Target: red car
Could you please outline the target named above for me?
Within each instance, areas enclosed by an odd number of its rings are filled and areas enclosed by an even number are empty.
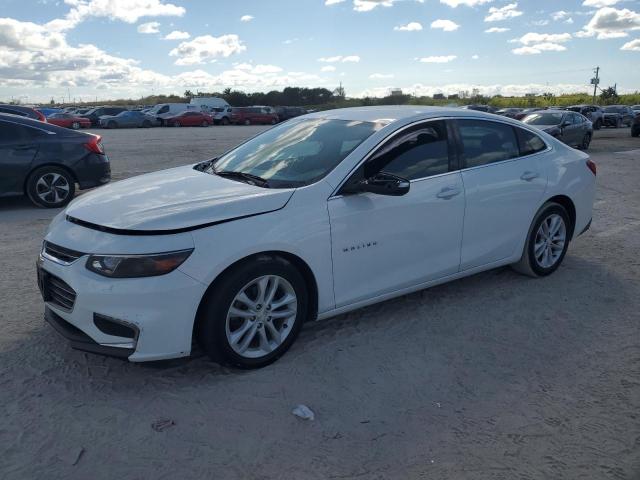
[[[165,125],[177,127],[188,126],[199,126],[206,127],[214,124],[212,116],[206,113],[191,111],[185,111],[177,115],[171,117],[165,118]]]
[[[47,117],[47,122],[54,125],[62,127],[69,128],[75,130],[82,128],[91,128],[91,121],[87,118],[79,117],[72,114],[64,113],[55,113]]]
[[[278,116],[273,108],[267,107],[253,106],[255,107],[243,107],[233,108],[232,112],[231,123],[239,125],[264,124],[276,124],[279,120]]]

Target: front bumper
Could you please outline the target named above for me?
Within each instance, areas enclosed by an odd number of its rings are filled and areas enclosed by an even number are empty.
[[[125,358],[133,362],[153,361],[188,356],[191,350],[193,324],[199,303],[206,289],[204,285],[178,270],[162,276],[130,279],[110,279],[88,271],[85,266],[86,255],[68,265],[61,264],[42,256],[38,258],[37,267],[63,281],[75,291],[75,299],[71,307],[64,308],[57,301],[45,297],[45,318],[55,329],[69,340],[73,348]],[[131,326],[137,332],[133,339],[106,333],[96,324],[96,316],[112,319]]]

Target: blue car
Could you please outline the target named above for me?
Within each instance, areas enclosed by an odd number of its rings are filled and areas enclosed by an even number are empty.
[[[159,125],[160,123],[154,116],[148,115],[140,111],[125,111],[115,115],[106,115],[100,117],[99,124],[102,128],[148,128]]]

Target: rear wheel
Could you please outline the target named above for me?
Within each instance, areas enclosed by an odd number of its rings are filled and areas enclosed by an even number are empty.
[[[74,122],[71,124],[71,128],[74,130],[76,130],[80,129],[80,124],[78,122]]]
[[[591,140],[591,135],[587,133],[588,134],[585,134],[579,147],[582,150],[588,150]]]
[[[599,118],[594,124],[593,126],[595,130],[600,130],[602,127],[602,122]]]
[[[35,205],[45,208],[59,208],[64,206],[70,202],[74,195],[75,191],[75,181],[69,172],[63,168],[52,166],[44,166],[33,171],[27,181],[26,192],[28,197]]]
[[[295,340],[307,315],[308,294],[305,282],[299,271],[286,259],[264,255],[240,264],[225,274],[207,294],[199,314],[198,340],[210,357],[215,361],[243,368],[258,368],[268,365],[285,353]]]
[[[107,125],[108,128],[112,129],[117,128],[117,123],[114,121],[109,121]]]
[[[568,249],[571,223],[569,215],[563,206],[554,202],[547,202],[538,212],[534,218],[528,236],[520,261],[512,265],[515,270],[523,274],[535,277],[547,276],[554,272],[561,264]]]
[[[244,122],[244,125],[247,126],[251,125],[251,121],[248,119],[247,118]]]
[[[205,120],[203,120],[203,122],[201,124],[202,127],[208,127],[209,125],[209,123]]]

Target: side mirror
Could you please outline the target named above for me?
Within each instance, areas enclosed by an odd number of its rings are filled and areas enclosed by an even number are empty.
[[[570,125],[571,123],[569,121],[565,120],[560,126],[560,128],[564,128]]]
[[[391,196],[402,196],[409,192],[410,188],[410,181],[401,177],[384,172],[380,172],[374,176],[344,186],[341,191],[345,194],[352,194],[366,192],[382,195]]]

